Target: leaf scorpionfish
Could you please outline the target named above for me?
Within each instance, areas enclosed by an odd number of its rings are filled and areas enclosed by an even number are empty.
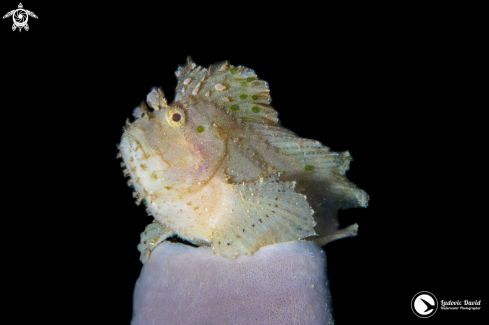
[[[153,88],[146,98],[134,111],[135,121],[126,123],[119,148],[118,157],[123,159],[124,175],[130,177],[128,184],[134,187],[136,203],[145,202],[147,212],[156,218],[141,235],[141,242],[138,246],[143,263],[148,260],[152,249],[164,240],[175,235],[199,246],[210,246],[215,254],[228,258],[234,258],[239,255],[250,255],[261,247],[278,243],[305,239],[314,241],[321,246],[335,239],[357,235],[357,223],[339,231],[337,218],[338,210],[353,207],[366,207],[369,199],[368,195],[345,178],[351,158],[348,152],[332,152],[318,141],[302,138],[280,125],[277,112],[271,107],[268,84],[258,78],[254,71],[245,67],[230,65],[227,61],[204,68],[197,65],[189,58],[187,63],[176,71],[178,82],[174,101],[168,105],[161,88]]]

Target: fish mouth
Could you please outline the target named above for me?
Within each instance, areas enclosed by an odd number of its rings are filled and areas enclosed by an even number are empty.
[[[122,135],[122,139],[126,138],[130,138],[138,142],[139,144],[139,141],[137,137],[133,134],[135,132],[127,132],[127,131]]]
[[[130,134],[127,134],[122,136],[121,142],[123,142],[125,138],[128,138],[134,141],[135,143],[136,141],[137,146],[141,148],[143,151],[144,153],[143,147],[138,139],[134,136]]]
[[[142,145],[139,139],[135,136],[130,134],[126,134],[125,136],[124,134],[121,140],[121,144],[125,139],[130,145],[130,140],[134,141],[137,147],[142,151],[144,155],[148,155],[148,153],[145,149],[145,146]]]
[[[168,162],[161,157],[161,155],[157,155],[153,149],[151,147],[142,145],[141,141],[138,138],[138,137],[131,134],[127,134],[122,136],[121,143],[125,140],[130,144],[130,140],[134,141],[136,145],[142,152],[144,156],[149,157],[154,157],[158,156],[159,160],[160,160],[169,166]]]
[[[143,177],[155,180],[158,174],[165,172],[169,168],[169,164],[161,156],[156,154],[150,146],[146,145],[144,138],[140,139],[137,135],[127,134],[122,137],[120,146],[122,157],[128,169],[134,178]],[[164,177],[161,174],[158,178]]]

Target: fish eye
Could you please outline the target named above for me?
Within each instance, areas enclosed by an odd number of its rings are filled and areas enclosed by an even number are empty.
[[[185,124],[185,114],[182,109],[181,109],[177,107],[171,107],[166,113],[166,119],[169,125],[173,127],[179,127]]]
[[[172,117],[173,121],[178,122],[180,121],[181,117],[181,115],[177,113],[174,113]]]

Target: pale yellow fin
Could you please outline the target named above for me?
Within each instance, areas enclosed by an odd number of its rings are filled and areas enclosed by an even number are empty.
[[[290,131],[281,127],[261,124],[251,124],[253,132],[249,134],[258,135],[274,148],[278,152],[286,156],[286,167],[291,166],[287,171],[280,179],[287,181],[298,181],[296,191],[307,195],[308,200],[315,212],[314,218],[318,222],[315,229],[319,236],[311,239],[322,245],[336,239],[355,235],[357,231],[350,231],[352,226],[345,229],[338,229],[338,210],[356,207],[367,207],[369,197],[366,192],[360,189],[346,178],[345,174],[349,167],[351,159],[349,152],[332,152],[318,141],[301,138]]]
[[[335,240],[345,238],[357,236],[358,232],[358,224],[356,223],[354,224],[349,226],[345,228],[338,230],[331,234],[325,236],[317,237],[313,240],[320,246],[323,246],[330,242],[335,241]]]
[[[333,169],[342,176],[348,169],[351,158],[348,152],[331,152],[328,147],[323,145],[318,141],[299,137],[294,133],[280,126],[258,125],[253,125],[253,130],[260,134],[261,137],[265,138],[268,142],[282,153],[286,155],[295,157],[306,164],[306,163],[316,170],[329,170]]]
[[[315,222],[312,216],[313,211],[307,202],[306,196],[295,192],[295,182],[283,182],[279,180],[279,175],[275,174],[250,183],[236,184],[229,184],[228,192],[234,197],[229,201],[234,202],[227,209],[226,215],[222,222],[216,227],[211,244],[215,253],[227,258],[233,258],[238,255],[245,254],[251,254],[261,247],[278,243],[298,240],[315,235],[314,227]]]
[[[226,61],[204,68],[197,65],[189,58],[188,63],[184,66],[180,66],[176,72],[178,80],[177,86],[175,92],[175,101],[180,100],[187,96],[197,96],[211,101],[216,105],[224,110],[246,122],[271,124],[272,125],[278,125],[278,113],[269,105],[271,101],[269,90],[268,83],[259,79],[254,71],[242,66],[235,67]]]
[[[164,225],[155,220],[151,224],[147,225],[143,233],[140,234],[140,242],[137,247],[138,251],[142,254],[140,256],[140,260],[143,264],[148,261],[151,253],[158,245],[166,239],[174,235],[174,232]]]
[[[367,207],[369,197],[365,192],[357,187],[344,176],[349,167],[351,157],[348,151],[342,152],[332,152],[318,141],[299,137],[292,132],[279,126],[274,126],[259,124],[253,124],[253,131],[258,134],[281,153],[293,159],[300,164],[296,172],[297,176],[297,182],[301,179],[300,175],[303,175],[305,179],[312,179],[317,183],[323,181],[327,186],[329,193],[326,194],[331,198],[330,203],[341,202],[347,199],[348,207]]]

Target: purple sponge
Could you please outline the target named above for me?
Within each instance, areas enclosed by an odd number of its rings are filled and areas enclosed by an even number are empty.
[[[149,260],[143,267],[135,288],[132,325],[169,324],[196,324],[200,325],[211,324],[284,324],[333,324],[329,291],[326,274],[326,257],[324,251],[313,242],[301,241],[282,243],[261,248],[251,256],[240,256],[233,261],[214,255],[209,247],[198,248],[164,241],[152,252]]]

